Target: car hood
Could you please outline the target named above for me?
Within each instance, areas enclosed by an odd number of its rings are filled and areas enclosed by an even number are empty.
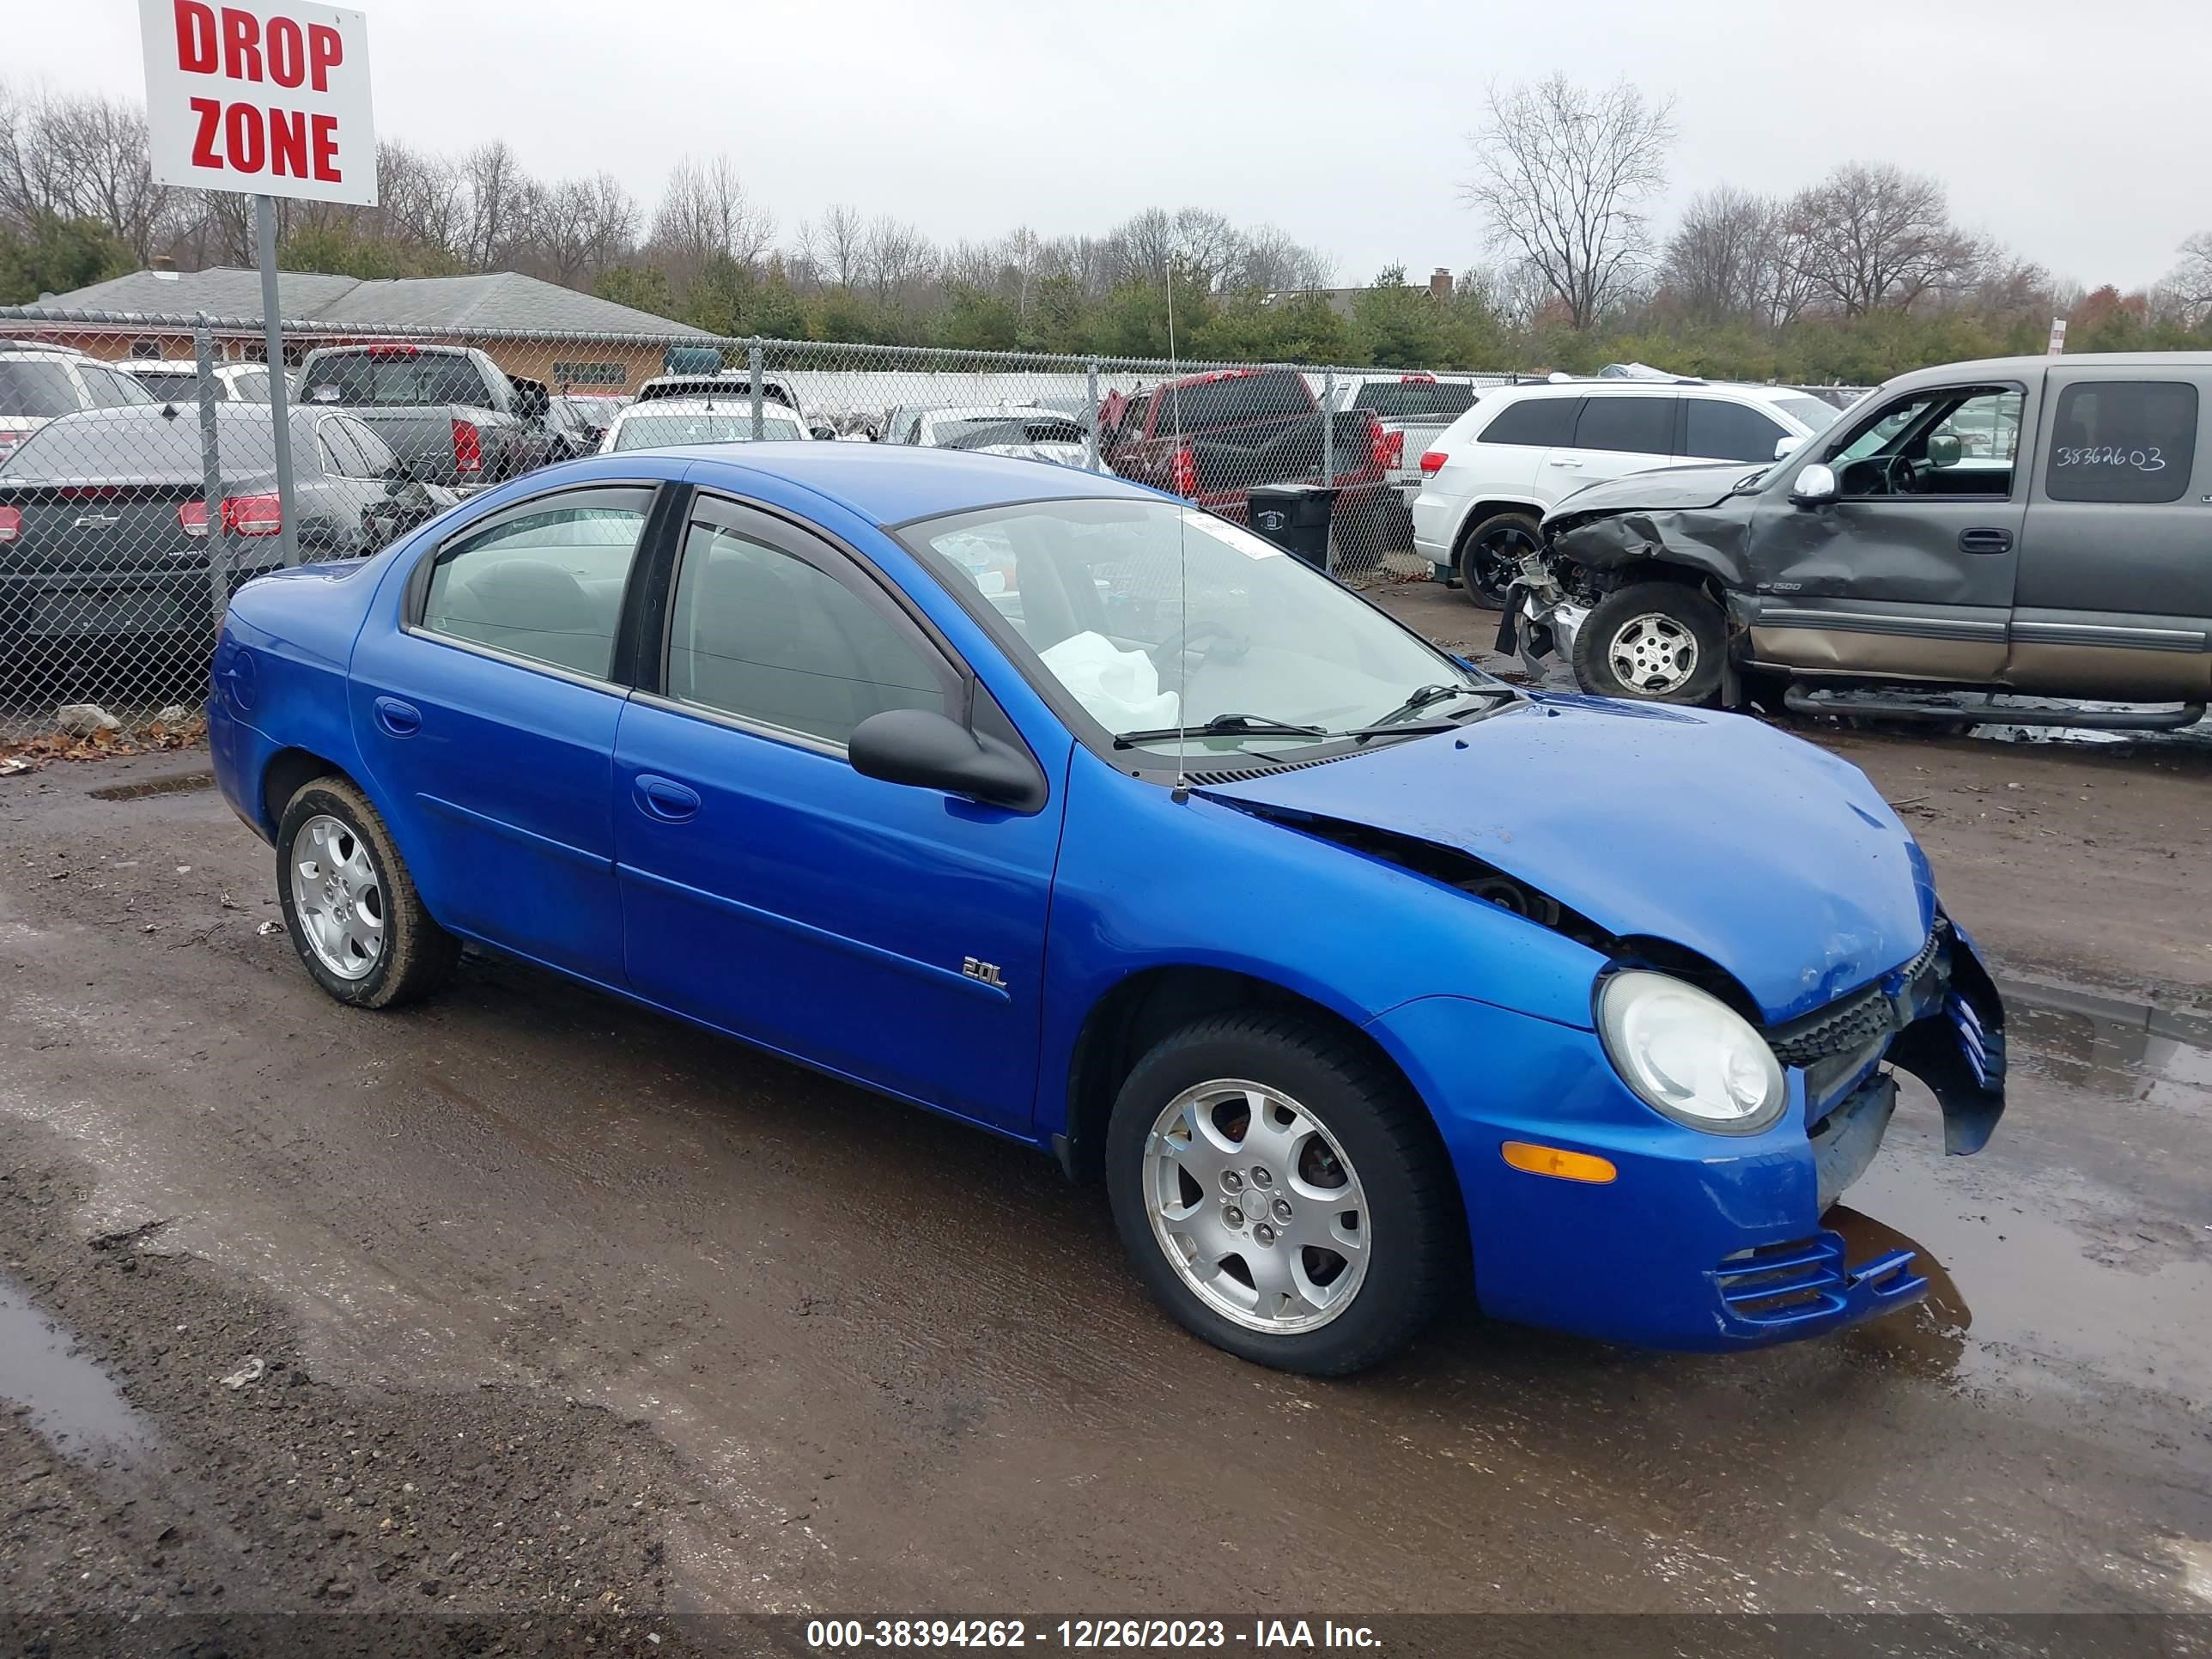
[[[1455,849],[1499,868],[1620,938],[1657,938],[1698,953],[1732,974],[1771,1023],[1797,1018],[1911,958],[1923,943],[1935,917],[1932,884],[1925,858],[1893,810],[1856,767],[1746,717],[1547,694],[1509,708],[1449,734],[1402,741],[1357,757],[1206,787],[1207,796],[1272,817],[1347,822]]]
[[[1554,525],[1594,514],[1627,511],[1658,511],[1715,507],[1729,499],[1736,484],[1764,470],[1754,463],[1730,463],[1665,468],[1595,483],[1559,501],[1545,517],[1547,525]]]

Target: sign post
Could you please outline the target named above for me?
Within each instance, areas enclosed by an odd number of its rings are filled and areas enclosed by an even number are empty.
[[[2054,318],[2051,324],[2048,343],[2048,355],[2054,357],[2063,355],[2068,327],[2068,319],[2063,318]]]
[[[140,0],[150,167],[155,182],[253,195],[284,563],[297,563],[296,525],[276,248],[275,198],[372,206],[378,199],[365,14],[359,11],[280,0]],[[219,523],[220,501],[205,502],[211,533]]]

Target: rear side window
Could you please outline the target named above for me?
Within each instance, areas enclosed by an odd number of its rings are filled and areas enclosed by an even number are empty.
[[[1584,400],[1577,398],[1550,397],[1525,398],[1509,404],[1493,417],[1479,434],[1478,442],[1556,447],[1573,443],[1577,413]]]
[[[2185,382],[2113,381],[2068,386],[2058,394],[2045,489],[2052,500],[2106,502],[2155,503],[2178,501],[2188,489],[2197,432],[2198,396],[2195,386]]]
[[[649,508],[650,491],[629,489],[567,492],[515,514],[441,550],[431,573],[422,624],[429,632],[485,646],[599,679],[609,675],[624,590]]]
[[[1370,410],[1380,418],[1417,419],[1425,417],[1453,418],[1472,408],[1475,400],[1475,389],[1467,384],[1410,381],[1399,383],[1371,382],[1362,386],[1352,405],[1354,410]]]
[[[1159,407],[1156,433],[1165,434],[1180,428],[1183,431],[1202,430],[1249,421],[1313,413],[1316,404],[1302,375],[1294,371],[1284,370],[1233,375],[1220,380],[1158,390],[1155,395]]]
[[[74,413],[87,405],[74,380],[58,362],[0,356],[0,416],[50,418]]]
[[[1590,397],[1584,402],[1572,442],[1574,447],[1672,457],[1674,398],[1628,395]],[[1771,442],[1766,459],[1772,459]]]
[[[79,372],[86,384],[92,405],[100,408],[134,407],[162,401],[134,377],[123,373],[82,364]]]
[[[1686,458],[1769,463],[1776,459],[1776,446],[1790,434],[1777,422],[1753,408],[1714,398],[1687,397],[1683,399],[1685,434],[1680,453]]]
[[[666,694],[678,701],[842,746],[860,721],[893,708],[944,710],[944,694],[933,660],[902,629],[885,607],[817,566],[720,525],[699,520],[689,528],[671,610]]]

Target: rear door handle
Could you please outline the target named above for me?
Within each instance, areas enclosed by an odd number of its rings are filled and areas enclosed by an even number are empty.
[[[654,775],[641,774],[635,779],[634,795],[641,811],[658,820],[669,823],[683,823],[696,816],[702,799],[696,791],[680,782]]]
[[[2001,555],[2010,551],[2014,544],[2012,532],[2006,529],[1990,527],[1971,527],[1961,531],[1957,543],[1961,551],[1976,555]]]
[[[422,721],[419,710],[412,705],[396,698],[380,696],[374,701],[374,714],[378,726],[388,734],[397,738],[410,738],[420,732]]]
[[[1569,469],[1577,469],[1583,465],[1583,458],[1573,455],[1562,457],[1555,456],[1551,458],[1548,464],[1553,466]]]

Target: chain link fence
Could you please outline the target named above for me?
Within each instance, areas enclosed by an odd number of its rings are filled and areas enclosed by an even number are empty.
[[[249,578],[292,562],[365,556],[482,488],[601,449],[765,441],[873,442],[961,449],[1117,474],[1170,490],[1272,536],[1352,581],[1427,574],[1413,550],[1411,514],[1423,451],[1486,391],[1524,377],[1498,374],[1089,358],[684,335],[588,337],[507,331],[378,330],[301,319],[284,322],[292,513],[280,510],[279,444],[260,319],[0,308],[0,743],[58,738],[98,745],[162,737],[198,720],[213,635],[231,593]]]

